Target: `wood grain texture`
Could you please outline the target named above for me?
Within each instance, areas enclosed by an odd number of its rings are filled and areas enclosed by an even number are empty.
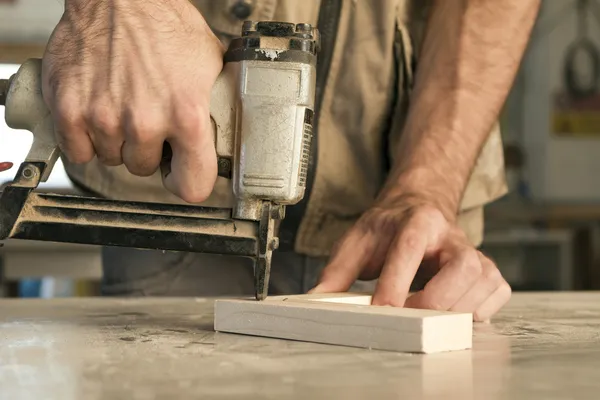
[[[467,349],[471,349],[473,331],[472,314],[390,307],[370,306],[371,296],[362,294],[343,293],[321,295],[274,296],[260,302],[250,299],[223,299],[215,301],[214,327],[215,331],[355,347],[402,352],[419,353],[432,353]]]

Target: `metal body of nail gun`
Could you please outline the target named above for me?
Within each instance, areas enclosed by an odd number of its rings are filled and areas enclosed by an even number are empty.
[[[60,154],[54,135],[52,118],[41,95],[41,60],[29,59],[9,81],[0,81],[0,104],[4,104],[6,122],[12,128],[32,131],[34,139],[31,149],[12,182],[0,193],[0,240],[9,238],[208,253],[249,257],[254,260],[256,298],[260,300],[267,296],[272,253],[278,246],[274,222],[284,218],[285,206],[296,204],[303,198],[311,143],[316,79],[316,57],[319,46],[318,30],[309,25],[272,22],[244,22],[241,37],[233,39],[225,55],[224,68],[214,86],[210,108],[219,165],[219,175],[230,179],[236,201],[233,208],[213,208],[196,206],[119,201],[98,198],[36,193],[38,184],[47,180]]]

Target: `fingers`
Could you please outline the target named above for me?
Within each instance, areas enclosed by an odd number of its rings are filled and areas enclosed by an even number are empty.
[[[176,133],[169,136],[168,141],[171,146],[173,153],[171,164],[171,172],[163,176],[163,181],[166,188],[177,195],[185,201],[191,203],[198,203],[206,200],[212,192],[217,176],[217,157],[214,142],[210,133],[210,119],[207,107],[195,107],[189,108],[181,107],[178,111],[179,115],[174,126]]]
[[[473,313],[474,321],[484,321],[489,319],[503,307],[509,300],[511,296],[511,289],[494,263],[477,250],[465,246],[449,255],[449,260],[421,291],[408,298],[404,307],[427,309],[446,310]]]
[[[479,308],[501,285],[505,283],[501,274],[492,261],[479,252],[477,252],[482,268],[481,273],[477,280],[467,292],[456,302],[452,306],[450,310],[460,312],[473,312]]]
[[[127,133],[125,142],[122,146],[121,153],[124,164],[131,173],[138,176],[152,176],[157,170],[161,160],[163,146],[168,130],[164,128],[161,120],[155,117],[160,112],[133,113],[129,112],[125,114],[124,126]]]
[[[168,139],[173,151],[171,173],[164,178],[165,187],[186,201],[192,203],[203,202],[211,193],[217,178],[217,161],[215,147],[211,132],[208,102],[200,106],[178,103],[174,110],[165,109],[137,108],[133,110],[127,106],[118,106],[97,98],[85,107],[74,101],[77,97],[68,93],[58,93],[52,101],[58,143],[69,161],[77,164],[90,162],[95,155],[102,164],[109,166],[116,166],[124,164],[131,173],[137,176],[149,176],[155,173],[160,165],[163,145]]]
[[[333,254],[333,256],[328,264],[324,269],[321,275],[318,285],[309,292],[311,293],[346,292],[356,280],[360,273],[365,263],[372,254],[375,237],[372,232],[363,230],[355,227],[344,237]]]
[[[477,251],[468,245],[462,243],[449,243],[443,251],[443,256],[449,260],[443,265],[442,265],[438,273],[427,283],[422,291],[416,293],[407,300],[405,306],[412,308],[432,309],[437,310],[449,310],[471,289],[479,279],[482,273],[482,266]]]
[[[123,163],[121,152],[124,141],[124,132],[117,109],[99,100],[95,100],[89,105],[83,107],[75,94],[58,92],[54,97],[52,111],[55,123],[55,131],[60,148],[69,161],[76,164],[88,163],[96,156],[101,163],[108,166],[117,166]]]
[[[88,134],[92,142],[98,160],[105,165],[110,166],[118,166],[123,164],[121,152],[124,141],[124,133],[118,113],[116,108],[96,101],[91,107],[86,118]]]
[[[480,305],[474,314],[474,320],[480,322],[487,321],[494,315],[510,300],[512,292],[509,284],[504,281],[496,290],[493,294],[484,301],[484,303]]]
[[[91,140],[88,134],[86,123],[83,117],[85,98],[77,90],[86,91],[86,86],[80,83],[76,87],[64,84],[57,71],[55,63],[49,57],[44,57],[42,68],[42,96],[53,117],[55,139],[64,156],[73,164],[82,164],[91,161],[96,154]]]
[[[420,219],[414,219],[401,230],[392,244],[389,250],[387,259],[382,270],[372,301],[372,305],[388,305],[400,307],[404,306],[405,301],[409,291],[411,283],[423,259],[427,245],[427,241],[422,233],[426,227]]]
[[[96,153],[94,146],[88,132],[86,123],[83,117],[82,107],[76,96],[68,94],[62,95],[59,94],[52,99],[50,103],[51,107],[51,113],[54,119],[56,140],[62,152],[72,164],[81,164],[89,162],[93,159]]]

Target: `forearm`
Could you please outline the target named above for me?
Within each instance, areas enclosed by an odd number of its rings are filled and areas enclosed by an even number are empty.
[[[538,11],[540,0],[438,0],[433,3],[419,61],[410,111],[395,156],[396,162],[382,196],[413,195],[431,200],[449,218],[455,218],[465,188],[478,155],[490,132],[511,87]]]

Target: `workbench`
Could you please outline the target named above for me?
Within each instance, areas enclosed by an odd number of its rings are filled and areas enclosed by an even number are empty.
[[[213,332],[213,302],[209,299],[170,299],[152,298],[124,299],[97,298],[0,300],[0,399],[172,399],[195,398],[218,399],[402,399],[435,398],[460,399],[597,399],[600,391],[600,292],[515,294],[510,303],[491,324],[476,324],[473,350],[427,355],[404,354],[228,334]]]

